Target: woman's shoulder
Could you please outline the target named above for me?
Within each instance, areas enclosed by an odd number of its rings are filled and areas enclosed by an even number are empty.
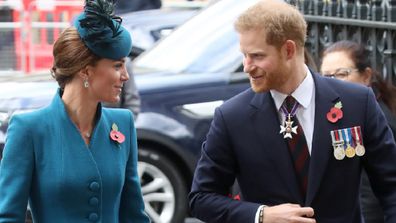
[[[13,121],[13,120],[22,122],[25,126],[28,125],[35,125],[41,123],[47,122],[49,119],[48,118],[49,112],[47,108],[45,107],[46,108],[41,108],[33,111],[23,112],[14,113],[11,117],[11,120],[9,121]]]
[[[122,118],[128,118],[132,116],[133,115],[131,111],[127,109],[119,108],[111,108],[103,107],[102,110],[103,115],[106,116],[118,116]]]

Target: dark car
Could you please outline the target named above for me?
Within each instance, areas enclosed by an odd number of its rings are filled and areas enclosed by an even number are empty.
[[[248,78],[242,71],[242,56],[239,51],[239,45],[237,35],[234,30],[232,24],[237,15],[258,0],[224,0],[216,3],[202,11],[179,28],[153,48],[145,52],[135,60],[134,66],[135,78],[142,100],[141,111],[136,121],[137,134],[139,150],[139,172],[146,209],[153,222],[181,223],[188,213],[187,194],[190,188],[194,169],[201,150],[201,145],[204,140],[213,117],[214,109],[228,99],[249,87]],[[55,93],[57,85],[54,81],[43,80],[35,81],[30,77],[17,81],[0,83],[0,107],[1,129],[4,135],[11,113],[28,111],[48,104]]]
[[[151,48],[157,41],[166,36],[170,34],[175,28],[189,19],[199,11],[196,9],[156,9],[154,10],[147,10],[128,13],[122,14],[123,24],[131,33],[133,45],[130,57],[133,59],[139,55],[146,50]]]

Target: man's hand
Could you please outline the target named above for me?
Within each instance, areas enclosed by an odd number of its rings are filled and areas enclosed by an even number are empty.
[[[314,215],[314,210],[310,207],[301,207],[300,205],[287,203],[288,204],[283,204],[275,206],[270,206],[264,207],[264,219],[263,219],[265,223],[316,223],[316,220],[312,218]]]

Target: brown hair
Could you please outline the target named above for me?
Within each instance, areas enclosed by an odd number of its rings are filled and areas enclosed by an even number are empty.
[[[396,87],[391,84],[383,79],[379,72],[372,68],[370,62],[369,57],[370,52],[361,44],[352,41],[344,40],[334,43],[325,49],[323,53],[322,58],[326,55],[333,52],[346,52],[352,60],[360,73],[364,72],[366,68],[371,68],[373,72],[373,75],[371,81],[371,86],[376,94],[377,100],[383,101],[390,109],[396,115]]]
[[[94,66],[99,59],[100,61],[100,57],[92,53],[84,44],[79,35],[75,27],[69,27],[62,32],[59,37],[55,42],[53,48],[53,52],[54,62],[53,66],[51,70],[52,75],[56,80],[61,88],[63,89],[67,83],[69,83],[80,70],[84,68],[88,65]]]
[[[271,1],[260,1],[248,9],[238,17],[235,23],[235,29],[239,32],[248,31],[254,29],[258,29],[263,30],[266,34],[266,42],[271,45],[275,46],[279,48],[283,45],[286,40],[291,40],[295,42],[300,49],[304,47],[306,39],[307,25],[302,14],[293,6],[284,2],[276,0]]]

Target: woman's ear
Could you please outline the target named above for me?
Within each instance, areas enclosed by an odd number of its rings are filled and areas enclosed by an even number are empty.
[[[81,69],[78,73],[79,77],[84,80],[85,79],[88,77],[88,71],[87,67],[85,67]]]
[[[363,73],[361,73],[362,82],[367,86],[370,86],[372,81],[373,74],[373,70],[369,67],[366,67]]]
[[[90,75],[91,75],[93,71],[92,69],[93,67],[89,65],[87,65],[87,66],[81,69],[78,74],[83,80],[88,79]]]

